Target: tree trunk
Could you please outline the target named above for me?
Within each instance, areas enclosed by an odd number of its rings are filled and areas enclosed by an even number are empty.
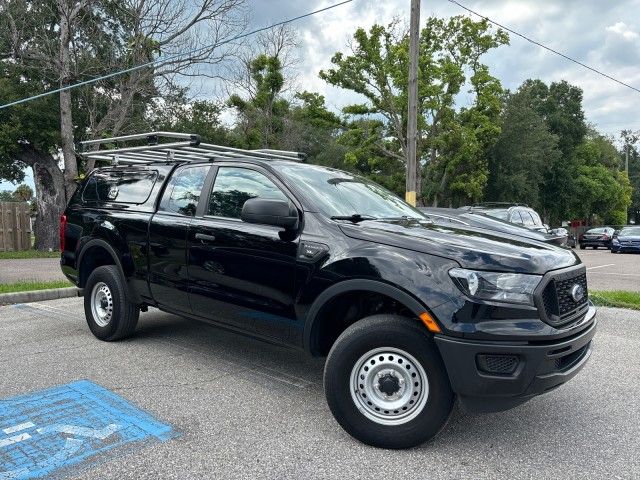
[[[66,198],[69,199],[75,190],[78,173],[77,163],[74,146],[74,131],[72,113],[71,91],[68,90],[60,92],[61,149],[63,154],[65,170],[64,173],[64,190],[66,193]],[[69,9],[65,2],[60,2],[59,6],[60,14],[60,49],[59,53],[60,61],[60,88],[65,87],[70,83],[71,75],[70,38]]]
[[[49,155],[44,156],[32,165],[36,194],[35,198],[37,215],[34,227],[35,243],[35,250],[51,251],[59,249],[59,219],[66,206],[65,191],[65,179],[54,158]]]

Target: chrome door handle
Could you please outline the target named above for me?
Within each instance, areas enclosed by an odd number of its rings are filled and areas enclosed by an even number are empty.
[[[215,242],[216,239],[215,236],[201,233],[196,233],[195,236],[195,240],[199,240],[203,243],[211,242]]]

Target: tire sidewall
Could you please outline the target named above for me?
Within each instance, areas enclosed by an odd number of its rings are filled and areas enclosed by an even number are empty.
[[[415,321],[401,317],[386,315],[379,315],[358,321],[368,323],[365,328],[347,329],[336,342],[327,360],[324,382],[330,408],[337,420],[351,435],[367,444],[389,448],[405,448],[418,445],[433,437],[444,427],[452,409],[454,398],[442,361],[431,339]],[[379,347],[393,347],[407,352],[419,362],[426,373],[429,389],[427,401],[422,410],[416,417],[405,423],[398,425],[385,425],[377,423],[363,415],[358,409],[351,395],[351,376],[352,368],[365,353]]]
[[[102,340],[109,340],[117,333],[118,329],[119,323],[123,317],[126,299],[124,291],[118,277],[119,273],[116,266],[103,266],[95,269],[89,277],[85,286],[84,306],[85,310],[85,314],[89,328],[96,337]],[[104,326],[98,325],[94,319],[91,304],[94,286],[100,282],[105,283],[111,292],[113,303],[113,312],[110,320],[108,324]]]

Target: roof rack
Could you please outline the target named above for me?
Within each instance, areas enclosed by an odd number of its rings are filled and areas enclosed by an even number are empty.
[[[528,205],[524,203],[504,202],[481,202],[479,203],[475,203],[474,202],[473,207],[494,207],[492,206],[501,207],[528,207]]]
[[[202,143],[199,135],[187,133],[167,132],[150,132],[138,134],[91,140],[80,142],[82,150],[79,154],[85,158],[108,162],[115,165],[122,164],[146,164],[156,162],[188,162],[203,161],[215,159],[251,159],[268,160],[281,159],[297,161],[304,161],[307,155],[297,152],[268,149],[249,150],[204,143]],[[145,144],[140,144],[142,140]]]

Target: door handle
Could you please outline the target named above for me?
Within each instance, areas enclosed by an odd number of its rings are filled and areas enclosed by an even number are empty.
[[[195,236],[195,240],[199,240],[203,243],[211,242],[215,242],[216,239],[215,236],[201,233],[196,233]]]

